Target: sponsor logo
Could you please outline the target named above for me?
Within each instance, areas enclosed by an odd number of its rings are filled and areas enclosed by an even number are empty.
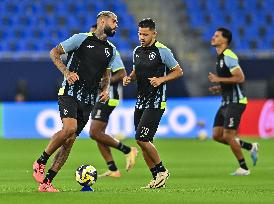
[[[267,100],[264,105],[260,114],[259,121],[259,132],[260,136],[265,138],[268,137],[274,136],[274,100]]]

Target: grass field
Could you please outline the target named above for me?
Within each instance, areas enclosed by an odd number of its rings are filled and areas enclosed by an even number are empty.
[[[237,162],[232,155],[229,148],[223,145],[214,142],[210,140],[202,142],[195,140],[173,139],[160,139],[155,141],[165,165],[171,173],[166,188],[160,190],[154,189],[141,190],[140,187],[146,185],[150,179],[150,174],[146,167],[141,155],[138,155],[137,163],[134,169],[128,173],[124,170],[125,162],[124,156],[116,150],[112,150],[122,174],[120,179],[108,178],[99,179],[94,186],[95,192],[79,192],[80,188],[79,184],[75,181],[74,174],[76,168],[82,164],[91,164],[95,166],[99,173],[105,170],[106,166],[98,151],[96,146],[93,141],[83,139],[76,142],[74,146],[68,161],[53,182],[54,186],[60,189],[62,193],[41,193],[37,192],[37,185],[32,178],[32,163],[40,154],[48,142],[47,140],[8,140],[0,139],[0,204],[13,203],[24,203],[28,204],[47,203],[71,204],[78,203],[109,204],[124,204],[129,203],[133,204],[186,203],[262,203],[274,203],[274,140],[257,140],[260,144],[260,153],[257,167],[252,167],[249,153],[245,151],[246,160],[251,170],[251,175],[244,177],[233,177],[228,175],[238,167]],[[133,140],[125,140],[126,144],[136,145]]]

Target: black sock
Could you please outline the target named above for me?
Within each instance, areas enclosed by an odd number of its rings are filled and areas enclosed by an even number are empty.
[[[116,166],[114,161],[109,161],[111,162],[107,162],[108,168],[110,171],[117,171],[118,170],[117,166]]]
[[[121,151],[125,154],[128,154],[131,150],[131,148],[125,145],[120,142],[119,143],[117,149]]]
[[[45,183],[49,181],[49,182],[53,182],[52,181],[56,175],[58,173],[54,171],[50,169],[49,169],[44,180],[43,179],[43,183]]]
[[[158,173],[157,168],[156,166],[150,169],[153,179],[156,179],[157,173]]]
[[[44,151],[40,157],[37,161],[39,164],[46,164],[50,156],[49,154],[48,154]]]
[[[155,167],[156,167],[158,172],[165,172],[166,170],[163,164],[162,165],[162,160],[160,163],[155,165]]]
[[[240,142],[240,146],[244,149],[248,150],[248,151],[252,149],[252,144],[241,140],[238,142]]]
[[[241,168],[246,169],[244,170],[248,170],[248,168],[246,164],[245,159],[238,160],[239,163]]]

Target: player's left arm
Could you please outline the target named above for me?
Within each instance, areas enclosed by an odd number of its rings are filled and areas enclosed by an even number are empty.
[[[109,98],[109,94],[110,78],[111,71],[110,69],[106,69],[103,75],[101,82],[101,86],[102,90],[100,94],[100,98],[99,101],[102,102],[106,102]]]
[[[227,56],[225,56],[224,59],[225,64],[226,64],[230,71],[231,75],[230,77],[220,77],[210,72],[209,73],[208,77],[210,82],[217,83],[224,83],[231,84],[238,83],[242,83],[245,81],[245,77],[243,72],[238,62],[238,59]]]

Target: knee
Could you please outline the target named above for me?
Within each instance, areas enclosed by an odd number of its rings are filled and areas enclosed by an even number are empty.
[[[144,149],[146,146],[146,142],[140,141],[141,140],[136,140],[136,142],[141,149]]]
[[[92,127],[91,126],[90,133],[90,138],[94,140],[98,140],[100,131],[96,128]]]
[[[225,142],[226,141],[229,145],[234,138],[232,137],[234,136],[232,136],[228,134],[224,134],[223,139],[224,137]]]
[[[72,137],[74,137],[75,134],[77,130],[77,129],[76,125],[75,127],[71,126],[73,127],[64,127],[62,130],[63,134],[66,135],[67,138]]]
[[[212,136],[215,141],[220,141],[220,140],[222,136],[222,135],[214,133],[213,132],[213,136]]]

